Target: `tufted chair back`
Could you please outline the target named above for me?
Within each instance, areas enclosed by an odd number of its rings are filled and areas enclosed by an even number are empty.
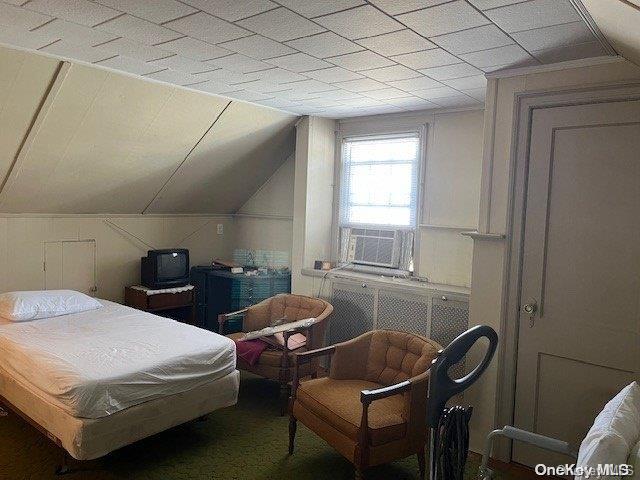
[[[428,338],[404,332],[385,330],[375,330],[364,334],[349,341],[336,345],[336,350],[331,363],[330,377],[335,379],[364,380],[387,386],[398,383],[426,372],[441,346]]]

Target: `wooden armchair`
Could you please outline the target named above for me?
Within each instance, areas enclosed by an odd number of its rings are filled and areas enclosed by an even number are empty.
[[[224,335],[224,325],[229,318],[243,316],[243,323],[242,332],[234,333],[226,336],[235,340],[240,338],[247,332],[259,330],[283,319],[288,322],[315,317],[316,322],[310,327],[296,329],[284,332],[284,347],[271,346],[261,354],[257,364],[251,365],[239,358],[237,365],[239,369],[251,372],[268,379],[277,380],[280,384],[282,403],[281,415],[286,413],[289,385],[293,377],[293,356],[295,352],[300,352],[318,348],[323,346],[328,319],[333,310],[332,305],[321,299],[299,295],[289,294],[280,294],[240,311],[219,315],[218,320],[220,333]],[[307,337],[306,345],[294,350],[288,349],[289,337],[295,333],[302,333]],[[316,372],[319,363],[315,361],[309,363],[299,371],[303,375],[309,375]]]
[[[356,479],[362,478],[362,473],[367,467],[390,462],[417,453],[421,480],[425,475],[425,446],[427,442],[426,406],[430,365],[442,347],[428,338],[402,332],[378,330],[366,333],[352,340],[317,350],[297,353],[294,358],[294,377],[290,404],[289,453],[293,454],[297,420],[301,422],[325,440],[356,466]],[[304,366],[322,355],[332,355],[329,377],[300,381]]]

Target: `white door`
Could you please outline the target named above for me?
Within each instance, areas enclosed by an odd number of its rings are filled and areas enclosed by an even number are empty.
[[[521,428],[579,444],[602,406],[625,385],[637,378],[640,367],[640,101],[628,101],[539,109],[532,115],[523,248],[515,407],[515,425]],[[527,465],[567,463],[567,459],[516,443],[513,448],[513,460]],[[527,304],[533,306],[533,314],[524,311]]]
[[[45,289],[69,289],[79,291],[92,296],[95,291],[96,282],[95,261],[96,245],[94,240],[78,241],[45,242],[45,258],[44,262],[45,284]]]

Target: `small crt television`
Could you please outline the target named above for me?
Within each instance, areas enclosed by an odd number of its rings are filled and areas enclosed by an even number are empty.
[[[152,289],[159,289],[179,287],[189,284],[189,251],[186,249],[162,249],[160,250],[149,250],[146,257],[141,258],[141,284]]]

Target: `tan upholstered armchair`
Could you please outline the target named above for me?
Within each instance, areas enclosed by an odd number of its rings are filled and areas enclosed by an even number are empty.
[[[368,467],[390,462],[417,453],[421,480],[425,475],[425,447],[427,440],[426,407],[429,374],[428,369],[441,347],[435,342],[427,338],[403,332],[376,329],[352,340],[317,350],[296,354],[293,386],[290,406],[291,412],[289,431],[289,453],[293,453],[297,420],[301,422],[325,440],[356,466],[356,479],[362,478],[362,471]],[[331,367],[328,377],[299,381],[306,364],[322,355],[331,355]]]
[[[239,339],[247,332],[259,330],[271,325],[275,322],[283,319],[288,322],[315,317],[316,321],[311,327],[292,330],[284,333],[285,345],[279,348],[274,346],[270,347],[261,354],[256,364],[250,365],[239,358],[237,366],[242,370],[248,371],[266,378],[279,381],[281,386],[282,408],[281,414],[285,415],[288,401],[289,384],[293,377],[293,352],[300,352],[323,347],[328,318],[333,310],[332,305],[321,299],[291,294],[280,294],[238,312],[220,315],[218,319],[221,334],[224,334],[224,326],[227,319],[239,315],[243,316],[243,323],[242,332],[227,335],[233,339]],[[287,346],[289,336],[295,333],[303,333],[307,338],[306,346],[291,351]],[[318,365],[317,360],[309,363],[299,370],[301,375],[309,375],[316,372]]]

